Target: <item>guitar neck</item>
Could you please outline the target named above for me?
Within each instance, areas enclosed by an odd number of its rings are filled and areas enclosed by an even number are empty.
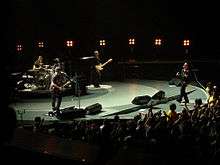
[[[71,83],[71,81],[69,81],[65,83],[62,87],[65,87]]]
[[[101,64],[101,67],[103,67],[109,63],[110,62],[112,61],[110,60],[106,61],[105,63]]]
[[[107,65],[108,62],[104,62],[106,63],[101,64],[101,67],[105,67],[103,66]]]

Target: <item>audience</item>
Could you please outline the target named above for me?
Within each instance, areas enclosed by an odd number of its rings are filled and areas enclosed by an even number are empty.
[[[180,159],[182,164],[191,162],[192,163],[200,163],[215,164],[215,162],[218,158],[220,147],[220,110],[216,104],[211,107],[207,105],[210,103],[202,103],[202,99],[195,99],[194,108],[189,110],[186,103],[181,112],[176,112],[176,105],[173,103],[170,104],[170,110],[162,115],[161,111],[153,112],[151,108],[146,114],[142,113],[138,113],[133,119],[122,119],[118,116],[116,116],[112,119],[96,120],[75,120],[67,124],[62,123],[53,125],[54,131],[51,132],[51,126],[42,123],[41,118],[35,118],[35,122],[37,125],[38,130],[44,133],[74,140],[81,140],[89,144],[94,144],[100,146],[101,150],[102,160],[101,162],[111,160],[118,151],[122,149],[126,150],[131,147],[142,151],[142,154],[157,156],[161,158],[164,162],[169,162],[169,159],[175,160]],[[170,156],[170,149],[172,154]]]
[[[161,111],[154,112],[150,108],[147,113],[139,113],[132,119],[120,119],[120,116],[115,115],[113,119],[85,120],[76,120],[66,123],[58,122],[51,124],[45,124],[43,119],[37,116],[34,120],[33,131],[56,136],[66,139],[75,140],[80,140],[85,143],[99,146],[101,149],[101,160],[98,164],[105,164],[116,156],[119,151],[124,150],[131,150],[147,156],[150,163],[150,159],[155,160],[155,156],[159,158],[161,162],[172,164],[203,163],[214,165],[219,160],[220,142],[220,119],[219,96],[219,92],[217,87],[213,87],[209,92],[212,94],[209,96],[215,98],[215,103],[210,106],[211,100],[204,104],[200,98],[195,99],[194,105],[193,109],[189,109],[186,103],[181,112],[176,112],[176,104],[171,103],[168,112],[164,111],[162,115]],[[7,128],[3,129],[4,133],[2,137],[2,142],[10,141],[10,138],[13,137],[13,132],[16,126],[16,118],[13,109],[9,108],[6,114],[12,116],[8,122],[9,124]],[[179,163],[175,161],[179,159]]]

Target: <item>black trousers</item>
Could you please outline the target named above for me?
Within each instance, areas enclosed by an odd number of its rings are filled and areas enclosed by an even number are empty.
[[[94,69],[92,69],[90,75],[90,81],[92,85],[93,83],[94,87],[99,87],[100,85],[101,80],[101,76],[100,73],[99,73]]]
[[[52,93],[51,98],[52,96],[52,110],[55,111],[60,110],[60,106],[62,101],[62,93]]]
[[[185,101],[187,103],[189,103],[189,101],[186,91],[187,83],[183,83],[181,86],[180,91],[180,96],[178,100],[180,103],[182,100],[183,97]]]

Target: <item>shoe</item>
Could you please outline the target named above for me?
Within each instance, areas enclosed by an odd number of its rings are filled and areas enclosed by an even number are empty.
[[[54,117],[55,115],[54,111],[49,111],[48,114],[50,117]]]
[[[56,111],[56,116],[59,116],[61,113],[61,111],[59,110]]]

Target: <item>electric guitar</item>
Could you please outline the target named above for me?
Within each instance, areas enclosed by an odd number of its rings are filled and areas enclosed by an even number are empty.
[[[56,86],[52,84],[50,86],[50,91],[55,93],[59,93],[64,91],[66,88],[71,82],[72,81],[67,81],[64,85],[60,86]]]
[[[102,71],[104,66],[113,61],[114,60],[110,59],[109,60],[102,64],[96,65],[95,67],[98,73],[101,74],[100,72]]]

